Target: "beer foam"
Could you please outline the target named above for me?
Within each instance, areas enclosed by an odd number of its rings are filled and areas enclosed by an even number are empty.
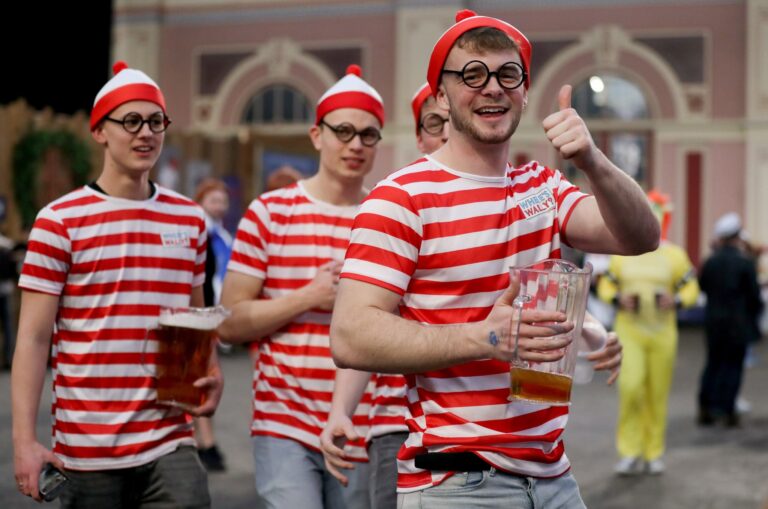
[[[219,326],[225,317],[220,315],[216,315],[212,314],[206,315],[188,312],[180,312],[178,313],[161,315],[159,321],[159,326],[174,327],[179,327],[200,330],[214,330]]]

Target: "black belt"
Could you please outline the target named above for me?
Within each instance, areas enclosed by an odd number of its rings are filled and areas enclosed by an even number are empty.
[[[435,471],[448,471],[461,472],[484,471],[489,470],[492,466],[478,456],[470,452],[460,452],[456,453],[426,453],[415,456],[415,466],[418,468]]]

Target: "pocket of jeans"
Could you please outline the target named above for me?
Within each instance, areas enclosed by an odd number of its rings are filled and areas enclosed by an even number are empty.
[[[478,472],[456,472],[440,484],[424,490],[423,496],[451,496],[464,493],[470,493],[481,488],[487,483],[489,476],[489,471],[482,471]]]

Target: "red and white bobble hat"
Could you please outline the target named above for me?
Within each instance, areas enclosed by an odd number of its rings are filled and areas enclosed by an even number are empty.
[[[416,92],[412,99],[411,104],[416,126],[417,134],[419,131],[419,127],[421,119],[421,111],[424,104],[429,97],[432,96],[432,91],[428,83],[424,83]]]
[[[96,96],[91,114],[90,127],[92,132],[102,119],[120,105],[135,100],[152,102],[160,106],[164,114],[166,110],[165,99],[157,84],[142,71],[129,68],[125,62],[119,61],[112,66],[114,75],[102,88]]]
[[[448,55],[456,41],[465,33],[475,28],[488,27],[499,29],[517,43],[524,70],[528,73],[524,84],[527,89],[530,84],[530,67],[532,47],[525,35],[512,25],[496,18],[481,16],[470,10],[462,10],[456,13],[456,23],[440,36],[432,51],[428,68],[427,81],[436,96],[441,78],[441,73]]]
[[[335,84],[327,90],[319,100],[316,109],[316,126],[329,113],[335,110],[343,108],[354,108],[369,112],[379,120],[380,126],[384,126],[385,115],[382,98],[374,88],[361,78],[361,68],[354,64],[347,67],[347,74]]]

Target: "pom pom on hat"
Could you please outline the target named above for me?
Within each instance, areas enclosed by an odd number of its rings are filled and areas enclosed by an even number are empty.
[[[90,127],[92,132],[102,119],[119,106],[129,101],[148,101],[157,104],[165,114],[166,108],[164,97],[157,84],[142,71],[129,68],[125,61],[117,61],[113,66],[114,76],[104,85],[95,98],[90,120]]]
[[[424,83],[417,91],[413,97],[411,103],[413,113],[417,132],[418,134],[421,118],[421,111],[424,104],[428,98],[432,95],[432,91],[428,83]]]
[[[369,84],[361,78],[362,70],[358,65],[353,64],[348,66],[346,75],[327,90],[319,100],[316,109],[316,126],[329,113],[335,110],[345,108],[354,108],[369,112],[375,116],[383,128],[385,119],[383,100],[377,91]]]
[[[440,83],[441,75],[447,57],[456,41],[465,33],[473,29],[485,27],[495,28],[507,34],[518,45],[521,60],[527,75],[524,85],[527,89],[530,84],[530,67],[532,47],[525,35],[512,25],[496,18],[477,15],[474,11],[466,9],[456,12],[456,23],[442,34],[433,48],[428,67],[427,80],[434,94],[436,94]]]

